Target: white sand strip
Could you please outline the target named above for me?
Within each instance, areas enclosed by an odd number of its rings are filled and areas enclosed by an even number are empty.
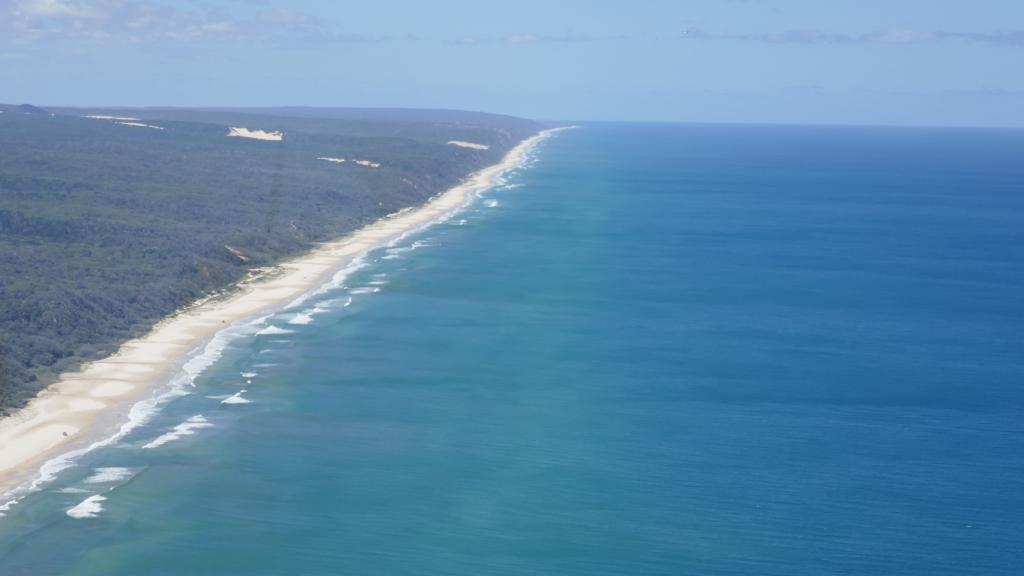
[[[284,263],[278,267],[280,272],[267,280],[240,285],[233,295],[224,299],[210,299],[161,321],[145,336],[126,342],[113,356],[84,365],[79,371],[64,374],[20,411],[0,421],[0,496],[0,508],[11,498],[27,490],[40,475],[40,467],[50,459],[74,449],[80,449],[109,436],[128,419],[128,412],[134,404],[152,395],[176,373],[188,353],[220,331],[241,320],[273,312],[328,281],[334,273],[350,264],[354,259],[407,233],[430,224],[465,206],[481,190],[490,187],[502,172],[518,165],[531,147],[557,130],[542,132],[522,142],[507,154],[501,163],[483,169],[472,175],[463,183],[435,197],[422,206],[393,214],[338,240],[324,243],[306,255]]]

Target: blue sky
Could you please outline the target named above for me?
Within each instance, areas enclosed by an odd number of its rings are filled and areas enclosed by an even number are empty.
[[[629,2],[565,0],[333,1],[224,0],[0,0],[0,102],[81,105],[263,106],[268,105],[441,107],[492,111],[545,119],[1024,126],[1024,3],[1020,0],[633,0]]]

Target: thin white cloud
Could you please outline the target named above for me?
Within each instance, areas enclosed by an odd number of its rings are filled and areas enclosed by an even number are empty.
[[[500,41],[511,44],[543,44],[562,43],[566,44],[577,43],[586,43],[607,40],[617,40],[624,39],[624,36],[597,36],[572,34],[560,35],[515,34],[499,38]]]
[[[991,32],[987,33],[941,32],[937,33],[940,38],[993,44],[1007,46],[1024,46],[1024,30],[1005,30],[1007,31]]]
[[[96,16],[96,11],[90,6],[84,3],[64,0],[25,0],[18,2],[13,2],[15,16],[30,17],[92,18]]]
[[[574,34],[541,34],[525,32],[493,36],[473,36],[455,39],[429,38],[407,35],[372,36],[340,31],[321,18],[258,0],[234,0],[247,5],[245,10],[228,10],[232,6],[206,0],[176,2],[149,0],[0,0],[0,44],[45,47],[63,43],[102,42],[125,42],[143,45],[187,44],[192,47],[219,42],[270,42],[294,46],[340,43],[425,42],[461,45],[503,45],[576,44],[625,39],[625,36]]]
[[[526,33],[517,33],[500,36],[469,36],[453,39],[443,39],[439,42],[450,44],[467,45],[502,44],[519,45],[550,44],[576,44],[627,39],[625,35],[611,35],[603,36],[572,34],[556,35],[550,35]]]
[[[780,32],[754,33],[714,32],[698,28],[689,28],[682,33],[682,38],[690,40],[722,40],[776,44],[918,44],[948,41],[960,41],[1019,47],[1024,46],[1024,30],[1012,30],[992,32],[962,32],[903,30],[873,31],[861,33],[840,33],[815,30],[792,30]]]
[[[0,0],[0,37],[14,43],[114,40],[136,43],[169,42],[191,42],[199,40],[313,42],[355,42],[373,40],[356,35],[335,34],[315,18],[296,11],[280,8],[253,9],[251,15],[241,16],[219,10],[214,4],[199,2],[174,4],[142,0]]]

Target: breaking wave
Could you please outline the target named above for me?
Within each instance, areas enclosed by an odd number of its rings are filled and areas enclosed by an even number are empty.
[[[99,495],[92,495],[87,498],[77,505],[67,510],[66,514],[73,518],[79,519],[96,517],[103,509],[102,502],[106,501],[106,497]]]
[[[93,474],[84,480],[84,483],[89,484],[116,483],[129,478],[135,473],[131,469],[122,467],[100,467],[95,469]]]
[[[243,389],[235,394],[228,397],[221,401],[221,404],[247,404],[253,402],[241,395],[247,391]]]
[[[159,447],[167,443],[193,434],[200,429],[212,427],[212,425],[202,414],[191,417],[176,426],[170,431],[162,435],[142,446],[145,450]]]

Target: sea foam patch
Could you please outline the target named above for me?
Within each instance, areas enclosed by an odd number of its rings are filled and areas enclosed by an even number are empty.
[[[488,150],[491,146],[482,144],[465,141],[457,140],[451,140],[446,143],[452,145],[454,145],[459,147],[480,150]]]
[[[197,430],[214,426],[204,416],[200,414],[191,417],[174,427],[173,429],[142,446],[145,450],[159,447],[167,443],[183,437],[195,434]]]
[[[116,483],[130,478],[134,473],[131,469],[122,467],[99,467],[94,469],[93,474],[85,479],[83,483],[90,484]]]
[[[334,273],[330,281],[327,282],[315,289],[302,295],[284,307],[284,310],[290,310],[302,305],[309,299],[342,287],[347,277],[356,271],[368,265],[365,255],[360,255],[351,261],[348,265]]]
[[[247,391],[244,389],[235,394],[228,397],[221,401],[221,404],[226,404],[230,405],[239,404],[247,404],[253,402],[241,395]]]
[[[84,115],[83,118],[103,120],[128,121],[137,121],[141,118],[121,116],[101,115]]]
[[[71,494],[78,494],[89,493],[89,491],[81,488],[73,487],[66,487],[61,489],[57,490],[58,493]]]
[[[71,517],[76,519],[93,518],[97,516],[103,509],[102,502],[106,501],[105,497],[101,495],[92,495],[81,502],[77,505],[67,510],[66,514]]]
[[[310,311],[305,313],[298,313],[288,321],[289,324],[298,325],[305,325],[310,324],[313,320],[313,315]]]
[[[408,245],[402,246],[398,246],[393,243],[385,250],[385,255],[380,258],[383,260],[389,260],[398,258],[405,254],[422,248],[431,247],[436,244],[430,240],[417,240]]]
[[[410,245],[411,246],[407,246],[391,247],[384,251],[389,256],[400,255],[412,251],[414,248]]]
[[[145,123],[130,121],[121,121],[116,123],[118,124],[128,126],[139,127],[143,127],[153,129],[161,130],[165,130],[165,128],[160,126],[145,124]]]
[[[268,141],[280,141],[284,139],[284,133],[280,131],[269,131],[257,129],[250,129],[242,127],[230,127],[226,136],[233,137],[237,137]]]
[[[271,325],[261,330],[256,333],[258,335],[278,335],[289,334],[293,333],[293,331]]]

